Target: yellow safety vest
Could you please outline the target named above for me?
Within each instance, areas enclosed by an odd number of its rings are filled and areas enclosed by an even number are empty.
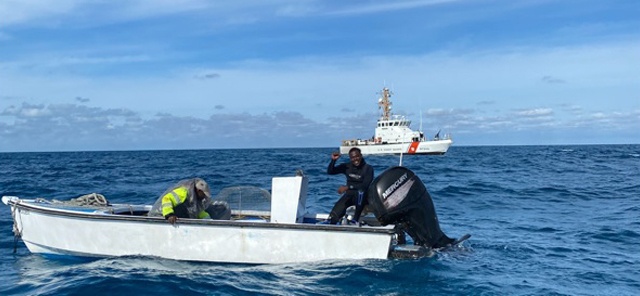
[[[168,193],[162,197],[162,213],[165,217],[170,214],[174,213],[174,207],[179,205],[183,203],[187,199],[188,195],[188,189],[184,187],[179,187]],[[199,213],[198,214],[197,218],[200,219],[206,218],[210,218],[210,215],[204,210]]]

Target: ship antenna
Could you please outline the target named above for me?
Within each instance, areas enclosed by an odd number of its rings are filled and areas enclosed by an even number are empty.
[[[420,127],[419,131],[422,132],[422,101],[420,101]]]
[[[391,113],[391,109],[390,107],[392,104],[389,99],[389,98],[391,94],[388,88],[384,87],[382,91],[382,96],[380,99],[378,104],[380,109],[382,110],[382,120],[389,120]]]

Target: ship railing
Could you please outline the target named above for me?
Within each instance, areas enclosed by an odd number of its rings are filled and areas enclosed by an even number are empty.
[[[366,139],[368,140],[356,139],[352,139],[350,140],[343,140],[342,142],[342,146],[349,146],[368,145],[373,145],[382,144],[382,141],[380,140]]]

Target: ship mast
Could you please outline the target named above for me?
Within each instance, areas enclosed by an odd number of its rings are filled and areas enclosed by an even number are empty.
[[[389,120],[389,119],[391,115],[391,106],[392,104],[389,99],[391,95],[392,94],[388,88],[384,87],[382,91],[382,96],[379,100],[379,104],[378,102],[379,107],[382,111],[382,115],[381,120]]]

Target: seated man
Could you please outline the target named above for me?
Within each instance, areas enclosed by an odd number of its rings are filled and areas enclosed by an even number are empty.
[[[203,179],[196,178],[181,181],[177,184],[165,192],[155,203],[149,213],[150,216],[163,216],[169,223],[174,224],[178,218],[204,219],[208,218],[213,219],[226,220],[230,219],[231,213],[230,209],[227,203],[222,201],[217,201],[213,202],[211,199],[211,192],[209,186]]]

